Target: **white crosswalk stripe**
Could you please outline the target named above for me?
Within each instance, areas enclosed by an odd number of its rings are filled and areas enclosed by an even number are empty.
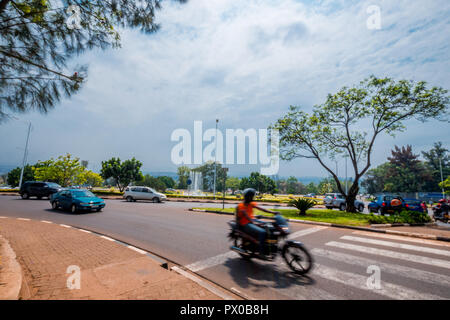
[[[391,258],[404,260],[412,262],[434,266],[443,268],[450,269],[450,261],[421,256],[399,252],[381,249],[363,246],[345,243],[332,241],[325,244],[328,246],[335,247],[350,250],[356,251],[364,253],[378,255]]]
[[[375,293],[392,299],[425,300],[441,300],[445,298],[431,294],[424,293],[391,283],[381,282],[380,289],[368,289],[367,283],[368,275],[361,275],[342,271],[322,265],[316,264],[313,274],[325,279],[344,284],[351,287],[366,290],[370,290]]]
[[[371,265],[376,265],[380,267],[383,273],[398,274],[405,277],[428,283],[450,287],[450,277],[443,275],[413,268],[395,264],[386,263],[375,260],[339,252],[331,251],[318,248],[314,248],[312,251],[313,256],[318,256],[327,258],[335,261],[347,263],[347,264],[360,266],[366,268]]]
[[[329,227],[327,227],[317,226],[319,227],[315,227],[302,230],[296,232],[289,235],[288,238],[290,239],[294,239],[314,233],[328,228]]]
[[[371,244],[390,247],[415,251],[426,253],[429,253],[437,255],[441,255],[450,257],[450,251],[443,250],[432,248],[426,247],[407,244],[399,243],[388,241],[373,239],[364,238],[351,236],[344,236],[339,239]]]
[[[408,237],[401,236],[389,234],[371,232],[361,231],[354,231],[353,234],[365,236],[395,240],[406,242],[410,242],[430,245],[437,246],[439,246],[450,247],[450,242],[446,242],[442,241],[425,239]]]

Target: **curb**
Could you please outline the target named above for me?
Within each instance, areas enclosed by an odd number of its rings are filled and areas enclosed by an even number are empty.
[[[450,242],[450,237],[445,237],[425,234],[408,232],[398,231],[393,230],[375,229],[378,228],[385,227],[408,226],[419,226],[434,225],[434,223],[424,224],[411,224],[381,225],[373,225],[370,227],[362,227],[346,225],[332,224],[334,223],[319,222],[303,220],[295,219],[287,219],[289,222],[306,224],[323,226],[339,228],[356,230],[372,232],[379,233],[383,233],[403,236],[441,241]],[[198,209],[189,209],[189,211],[195,212],[199,212],[212,213],[226,215],[235,215],[232,213],[224,212],[208,210]]]
[[[9,244],[7,240],[0,235],[0,263],[2,271],[0,275],[0,283],[2,284],[0,287],[0,300],[18,300],[20,291],[22,286],[22,270],[20,264],[17,262],[15,253]]]

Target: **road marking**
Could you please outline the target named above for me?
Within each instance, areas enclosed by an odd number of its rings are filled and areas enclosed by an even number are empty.
[[[210,284],[203,280],[183,270],[176,266],[174,266],[170,269],[195,282],[201,286],[206,289],[225,300],[235,300],[233,297],[219,290]]]
[[[331,259],[335,261],[343,262],[348,264],[360,266],[366,268],[371,265],[377,265],[385,272],[393,274],[399,274],[403,277],[411,278],[416,280],[430,283],[438,285],[449,286],[450,288],[450,277],[443,275],[413,268],[394,264],[390,264],[366,258],[339,252],[330,251],[318,248],[314,248],[311,252],[314,255]]]
[[[92,232],[87,230],[81,229],[77,229],[80,231],[86,233],[90,233],[91,235]]]
[[[141,254],[146,254],[147,252],[138,248],[129,245],[128,247],[127,245],[128,248],[137,252]]]
[[[344,249],[352,250],[364,253],[378,255],[396,259],[406,260],[407,261],[429,265],[443,268],[450,269],[450,262],[448,261],[415,255],[398,252],[368,247],[351,244],[344,243],[332,241],[325,244],[328,246],[336,247]]]
[[[328,229],[328,227],[318,226],[319,227],[315,227],[302,230],[296,232],[289,235],[288,238],[289,239],[293,239],[311,234],[325,229]]]
[[[43,220],[41,220],[41,222],[49,224],[52,224],[52,222]]]
[[[1,219],[6,219],[7,217],[0,216]]]
[[[64,224],[61,224],[59,225],[65,228],[70,228],[72,227]]]
[[[236,252],[232,251],[231,251],[215,256],[214,256],[188,265],[185,267],[193,272],[196,272],[209,268],[213,267],[217,265],[222,264],[229,259],[235,258],[239,256]]]
[[[222,264],[229,259],[235,258],[239,256],[236,252],[232,251],[228,251],[228,252],[199,261],[193,263],[186,266],[185,267],[193,272],[196,272]],[[324,227],[318,226],[320,227],[314,227],[306,229],[293,233],[290,238],[296,238],[320,231],[328,227]]]
[[[115,240],[109,237],[101,235],[100,238],[102,238],[109,241],[113,241],[111,242],[115,241]]]
[[[387,241],[372,239],[358,237],[348,236],[344,236],[340,238],[340,239],[376,245],[385,246],[396,248],[409,250],[438,255],[446,256],[450,257],[450,251],[442,250],[438,249],[407,244],[398,243]]]
[[[354,234],[368,236],[373,237],[384,238],[393,240],[397,240],[401,241],[418,243],[432,245],[437,246],[441,246],[450,247],[450,243],[448,242],[433,240],[407,237],[381,233],[366,232],[362,231],[356,231],[352,233]]]
[[[318,264],[316,264],[312,274],[323,278],[350,286],[356,288],[364,290],[369,290],[376,294],[379,294],[393,299],[410,300],[442,300],[446,298],[430,294],[423,293],[398,285],[382,281],[381,284],[380,289],[369,289],[367,286],[368,275],[362,275],[341,271]]]
[[[30,219],[26,218],[17,218],[17,220],[26,221],[30,221]]]

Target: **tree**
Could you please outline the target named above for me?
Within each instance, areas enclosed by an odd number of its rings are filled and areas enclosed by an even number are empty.
[[[203,190],[212,192],[214,188],[214,178],[216,167],[213,161],[209,161],[204,164],[192,170],[193,171],[202,173],[203,186]],[[217,164],[216,187],[216,191],[222,191],[224,188],[224,182],[226,179],[227,173],[222,169],[222,164],[218,163]]]
[[[392,191],[386,189],[386,184],[387,174],[390,169],[392,165],[388,162],[369,170],[366,174],[365,179],[361,181],[361,186],[365,188],[366,192],[373,195],[379,192],[387,191],[392,192]],[[387,189],[391,189],[394,187],[389,184],[389,188]]]
[[[140,1],[120,0],[105,1],[101,0],[68,0],[60,1],[38,0],[0,0],[0,122],[8,117],[7,108],[14,112],[24,112],[34,109],[45,113],[56,104],[63,95],[69,96],[79,91],[87,76],[85,66],[67,68],[68,61],[87,50],[98,48],[103,49],[120,47],[120,30],[124,28],[137,28],[146,33],[156,32],[159,26],[155,22],[155,11],[161,7],[161,0],[144,0]],[[67,8],[72,4],[77,5],[78,13]],[[69,23],[78,21],[80,26]]]
[[[449,150],[443,147],[442,142],[437,142],[427,153],[425,150],[422,154],[425,160],[425,164],[431,172],[432,178],[426,185],[426,191],[432,192],[437,190],[439,185],[442,181],[441,180],[441,165],[442,169],[443,177],[450,175],[450,157]]]
[[[385,133],[392,136],[397,132],[406,130],[405,121],[413,119],[424,121],[431,119],[444,119],[447,113],[450,99],[447,95],[448,91],[438,87],[428,89],[426,82],[400,81],[395,81],[389,78],[382,79],[372,76],[353,88],[345,87],[335,94],[329,94],[324,104],[315,106],[311,114],[304,112],[298,107],[291,106],[287,115],[277,121],[271,128],[279,130],[281,158],[285,160],[292,160],[299,157],[316,159],[321,165],[335,179],[339,192],[345,196],[347,204],[347,211],[356,212],[354,202],[359,191],[359,181],[371,167],[371,156],[376,140],[380,135]],[[348,156],[353,167],[354,180],[346,194],[344,189],[332,167],[328,162],[344,156]]]
[[[7,176],[7,182],[10,186],[15,187],[19,186],[20,181],[20,177],[22,168],[21,167],[17,167],[9,172]],[[26,181],[32,181],[34,180],[34,176],[33,167],[30,165],[26,165],[24,168],[23,179],[24,183]]]
[[[190,168],[186,166],[181,166],[177,168],[178,182],[178,186],[176,186],[180,189],[187,189],[188,187],[187,182],[189,178],[190,170]]]
[[[164,184],[165,188],[174,188],[176,184],[176,182],[171,177],[167,176],[160,176],[156,178]]]
[[[240,184],[240,189],[243,190],[248,188],[252,188],[260,192],[261,193],[269,193],[274,194],[277,190],[275,181],[269,177],[263,175],[258,172],[252,172],[248,178],[242,178]]]
[[[72,158],[73,155],[67,154],[64,156],[60,156],[55,160],[52,158],[46,161],[39,161],[36,166],[33,167],[35,179],[39,181],[45,181],[54,182],[59,184],[64,187],[69,186],[73,184],[80,184],[81,177],[79,176],[84,172],[85,168],[80,164],[79,158]]]
[[[444,189],[444,191],[447,195],[448,194],[450,193],[450,175],[449,175],[446,180],[445,180],[439,184],[439,187]]]
[[[119,190],[121,192],[132,182],[137,181],[141,181],[143,178],[142,174],[140,170],[142,163],[133,157],[131,160],[126,160],[121,162],[120,158],[113,158],[107,161],[102,162],[101,175],[105,180],[113,177]]]
[[[233,195],[236,190],[239,190],[240,183],[240,179],[236,177],[228,177],[226,181],[225,185],[227,189],[231,189],[233,193]]]
[[[92,187],[100,187],[103,185],[104,181],[100,174],[96,173],[92,171],[88,170],[85,169],[78,177],[78,181],[76,183],[81,185],[85,184]],[[84,169],[86,167],[82,165]]]
[[[157,191],[164,192],[167,187],[166,186],[163,180],[158,178],[152,177],[151,175],[147,174],[143,177],[143,179],[137,182],[136,181],[136,185],[150,187],[156,189]]]
[[[319,192],[318,188],[314,182],[310,182],[306,187],[307,193],[309,193],[318,194]]]

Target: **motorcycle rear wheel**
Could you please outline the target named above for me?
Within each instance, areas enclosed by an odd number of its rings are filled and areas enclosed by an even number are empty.
[[[297,274],[304,275],[311,271],[314,263],[312,257],[306,248],[302,244],[296,243],[288,243],[283,246],[282,255],[285,261],[291,270]]]

